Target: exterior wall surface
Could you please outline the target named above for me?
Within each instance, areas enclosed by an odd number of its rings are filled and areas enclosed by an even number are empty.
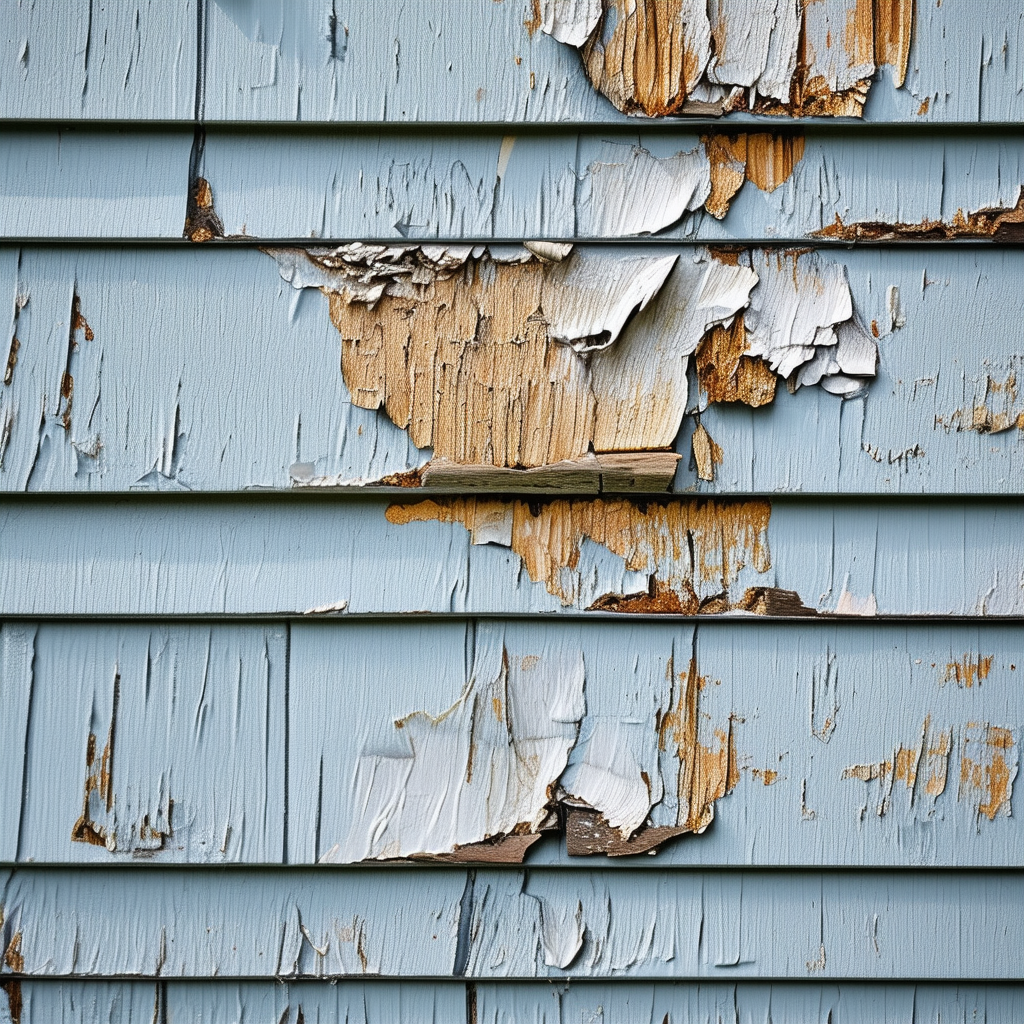
[[[0,951],[0,1023],[727,1024],[976,1024],[1024,1020],[1024,839],[1018,781],[1024,706],[1024,6],[1009,0],[0,0]]]

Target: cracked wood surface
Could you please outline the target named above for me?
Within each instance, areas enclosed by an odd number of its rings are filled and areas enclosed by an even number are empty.
[[[2,116],[18,118],[172,120],[306,121],[621,122],[628,120],[590,84],[577,49],[542,31],[543,13],[533,0],[507,0],[475,6],[430,0],[382,14],[380,5],[309,0],[293,4],[264,0],[257,4],[190,0],[174,6],[132,4],[110,7],[91,20],[86,2],[41,1],[16,6],[3,43]],[[805,93],[817,100],[823,87],[847,93],[885,63],[870,89],[863,116],[873,121],[1015,121],[1024,115],[1024,99],[1017,86],[1021,55],[1021,13],[996,0],[917,5],[904,82],[901,69],[907,31],[903,15],[910,3],[829,0],[808,6],[803,60]],[[764,49],[766,32],[732,32],[719,16],[732,16],[732,28],[749,24],[777,4],[718,0],[708,6],[674,0],[672,5],[698,15],[704,6],[704,49],[711,44],[711,16],[715,17],[716,47],[725,39],[724,62],[707,74],[732,84],[758,64],[759,92],[789,100],[793,35],[799,17],[794,0],[779,0],[789,31],[787,51]],[[828,113],[825,104],[800,104],[807,113]],[[667,68],[681,65],[670,43]],[[678,90],[670,87],[652,92],[669,100]],[[721,107],[713,103],[699,111],[706,115]],[[691,55],[687,74],[698,73]],[[706,89],[705,102],[719,97]]]
[[[6,623],[0,637],[6,657],[0,691],[4,730],[0,777],[0,862],[106,864],[315,864],[457,852],[460,862],[593,865],[613,862],[577,858],[607,852],[627,870],[679,866],[1013,867],[1022,819],[1012,814],[1023,719],[1015,627],[1004,625],[789,624],[777,630],[722,621],[507,623],[469,620],[435,623],[311,622],[286,626]],[[104,793],[89,785],[89,749],[102,764]],[[101,843],[80,842],[84,792],[89,825]],[[657,846],[657,858],[629,857]]]
[[[0,391],[0,488],[15,491],[240,490],[369,482],[420,468],[432,457],[385,415],[355,404],[345,384],[341,339],[322,296],[291,291],[268,256],[249,250],[99,250],[70,246],[62,250],[34,247],[0,249],[0,271],[8,299],[8,383]],[[627,398],[621,414],[613,402],[600,447],[621,446],[645,422],[631,415],[641,399],[623,392],[617,364],[633,351],[645,394],[676,381],[676,402],[642,406],[650,419],[659,407],[657,441],[681,454],[673,489],[712,492],[1019,493],[1024,475],[1019,389],[1020,355],[1014,282],[1023,270],[1018,250],[972,251],[889,249],[779,256],[761,250],[730,257],[751,264],[762,279],[751,291],[751,304],[792,278],[793,265],[847,277],[854,315],[879,349],[878,374],[861,396],[845,401],[814,384],[795,391],[777,385],[772,403],[758,410],[732,400],[735,393],[756,406],[776,375],[746,356],[753,376],[739,378],[739,327],[713,334],[696,354],[689,374],[672,362],[677,336],[658,325],[679,311],[676,283],[700,273],[702,252],[682,245],[671,249],[623,249],[624,253],[676,258],[676,269],[658,297],[630,323],[611,349],[587,358],[612,366],[609,394]],[[701,478],[693,450],[694,414],[722,454],[711,481]],[[74,295],[94,337],[71,328]],[[75,385],[71,413],[60,393],[66,373]],[[743,315],[743,348],[755,323],[753,309]],[[806,316],[802,333],[789,340],[814,338]],[[372,315],[349,305],[354,323]],[[690,333],[684,347],[700,341],[700,331]],[[568,359],[563,345],[550,358]],[[598,253],[615,266],[615,254]]]
[[[196,171],[207,182],[223,234],[266,240],[308,238],[390,238],[394,240],[625,237],[642,233],[703,240],[835,237],[838,216],[844,237],[871,239],[986,237],[968,232],[971,216],[982,210],[1012,210],[1024,183],[1024,146],[1015,130],[994,128],[984,134],[900,134],[870,127],[847,133],[804,124],[776,133],[710,133],[681,126],[656,131],[610,127],[600,134],[568,126],[555,134],[475,127],[444,138],[414,127],[399,134],[355,133],[339,137],[311,131],[284,134],[256,126],[248,133],[208,127]],[[6,237],[180,238],[186,213],[192,131],[181,129],[117,131],[79,124],[72,129],[7,128],[0,132],[0,229]],[[913,187],[905,181],[907,166],[913,166]]]
[[[1024,928],[1017,910],[1024,885],[1012,872],[986,877],[945,872],[667,872],[588,871],[572,886],[559,870],[434,869],[430,872],[383,869],[260,872],[161,868],[121,872],[116,888],[104,879],[107,872],[21,868],[0,874],[6,933],[21,933],[25,976],[137,975],[187,979],[258,979],[377,975],[387,978],[503,978],[559,977],[640,979],[721,978],[721,967],[731,967],[731,978],[881,980],[943,976],[997,981],[1018,975]],[[943,929],[950,904],[958,907],[957,942],[935,944],[921,939]],[[850,921],[868,922],[860,942],[850,942]],[[53,928],[53,909],[60,906],[64,927]],[[252,886],[259,886],[260,900],[251,899]]]
[[[567,515],[583,517],[578,548],[540,547],[544,559],[569,555],[563,585],[570,602],[529,579],[523,560],[506,543],[504,511],[490,531],[476,537],[459,522],[442,520],[443,496],[389,517],[390,497],[369,496],[341,501],[256,502],[244,497],[213,502],[181,497],[173,501],[12,499],[0,506],[1,612],[22,615],[303,614],[345,606],[349,614],[388,614],[405,612],[587,615],[589,610],[684,612],[677,590],[660,603],[658,583],[694,587],[698,614],[833,614],[843,616],[1021,616],[1024,604],[1019,506],[1009,503],[911,503],[890,499],[862,503],[816,499],[776,501],[772,506],[761,561],[742,558],[744,534],[714,527],[716,513],[724,527],[740,518],[733,501],[669,498],[636,502],[616,498],[616,507],[653,527],[653,553],[641,543],[621,556],[621,540],[584,532],[604,515],[605,499],[576,499],[577,512],[567,511],[568,500],[547,498],[518,504],[523,522],[570,524]],[[710,525],[691,557],[688,539],[665,532],[669,522],[691,518]],[[517,502],[504,503],[515,519]]]

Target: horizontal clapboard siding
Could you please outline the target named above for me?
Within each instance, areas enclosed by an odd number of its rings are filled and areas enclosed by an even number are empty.
[[[18,868],[2,878],[7,930],[19,932],[26,976],[132,976],[250,978],[368,974],[387,977],[468,978],[588,977],[657,979],[740,978],[791,979],[1013,979],[1021,973],[1024,926],[1018,910],[1024,884],[1018,872],[982,875],[927,871],[886,873],[669,871],[662,873],[519,871],[390,870],[253,872],[154,868],[122,871],[112,886],[108,871]],[[556,967],[557,958],[582,940],[581,952],[568,968]],[[52,927],[59,908],[63,928]]]
[[[739,1024],[771,1017],[798,1020],[803,1024],[903,1024],[910,1019],[922,1024],[968,1024],[980,1020],[1017,1020],[1024,1011],[1024,1001],[1017,986],[926,983],[717,982],[636,984],[631,982],[572,984],[475,982],[467,988],[461,983],[344,981],[328,984],[304,981],[245,982],[135,981],[88,982],[31,980],[20,982],[24,1019],[59,1020],[67,1024],[85,1024],[99,1019],[117,1024],[151,1024],[154,1011],[175,1024],[239,1024],[251,1020],[293,1024],[327,1024],[338,1019],[353,1024],[389,1024],[396,1020],[416,1024],[467,1019],[467,1008],[475,1008],[477,1024],[518,1024],[523,1021],[570,1024],[595,1018],[609,1024],[670,1020],[676,1024]]]
[[[8,330],[21,343],[0,401],[3,454],[0,487],[10,491],[242,490],[292,487],[291,466],[303,463],[316,478],[370,481],[423,464],[427,458],[387,416],[352,404],[339,367],[341,342],[324,297],[312,290],[296,291],[282,280],[274,260],[257,249],[12,247],[0,249],[0,268],[10,300]],[[723,452],[713,483],[701,480],[690,457],[693,420],[687,417],[676,448],[683,455],[674,484],[679,491],[855,493],[1020,494],[1024,488],[1024,433],[1015,427],[994,434],[973,429],[974,408],[985,405],[1014,419],[1024,411],[1008,381],[1022,373],[1016,282],[1024,272],[1024,255],[1018,247],[987,250],[913,246],[826,254],[846,268],[857,316],[880,332],[880,369],[863,396],[845,402],[812,386],[789,395],[781,384],[773,405],[756,410],[736,403],[710,405],[700,419]],[[623,245],[613,253],[693,256],[691,246],[653,247]],[[93,337],[69,340],[74,296]],[[906,324],[894,330],[888,304],[889,288],[896,287]],[[638,345],[658,337],[639,317],[625,336]],[[60,389],[66,371],[75,381],[70,412]],[[696,384],[691,385],[690,408],[697,408]]]
[[[534,16],[532,0],[514,0],[478,5],[471,0],[414,3],[383,19],[378,8],[354,0],[333,4],[306,4],[293,9],[274,1],[249,6],[228,2],[113,5],[90,19],[86,3],[39,2],[15,7],[3,41],[4,90],[0,115],[7,118],[181,120],[376,122],[627,123],[585,80],[577,51],[526,25]],[[919,5],[905,88],[893,91],[887,70],[869,96],[864,117],[873,121],[927,122],[1019,121],[1024,115],[1024,100],[1016,73],[1021,61],[1022,14],[999,0],[978,0],[970,4]],[[732,122],[762,119],[733,115]]]
[[[501,543],[472,543],[470,532],[458,522],[413,521],[403,524],[390,496],[194,499],[186,495],[160,498],[9,499],[0,506],[0,547],[6,570],[0,581],[0,613],[7,615],[253,615],[446,613],[477,614],[582,613],[606,595],[646,594],[650,570],[633,571],[619,554],[581,534],[578,561],[552,581],[532,581],[517,553]],[[1024,511],[1015,501],[831,501],[776,498],[753,506],[759,515],[770,512],[762,553],[771,563],[760,569],[726,528],[726,549],[736,556],[735,576],[723,577],[714,530],[692,570],[698,598],[707,601],[723,593],[737,609],[747,589],[768,587],[794,592],[807,610],[849,615],[1020,616],[1024,607],[1020,537]],[[526,523],[534,516],[528,497],[517,507]],[[681,543],[678,564],[688,573],[691,556]]]
[[[0,482],[0,1024],[244,1022],[647,1024],[973,1024],[1024,1019],[1019,754],[1023,728],[1024,418],[1020,316],[1024,12],[1000,0],[916,2],[905,84],[878,42],[863,117],[636,117],[619,112],[588,80],[579,52],[541,29],[534,0],[62,2],[8,4],[0,50]],[[691,364],[672,493],[597,494],[598,483],[546,494],[492,484],[466,505],[451,484],[399,489],[434,456],[384,413],[355,405],[326,296],[290,284],[266,247],[573,241],[574,257],[740,260],[756,267],[838,264],[864,336],[878,340],[878,374],[850,399],[807,385],[760,408],[712,398]],[[413,735],[470,723],[467,762],[437,757],[437,775],[459,800],[502,803],[501,761],[462,709],[479,706],[516,740],[517,710],[541,706],[569,739],[565,768],[543,797],[559,808],[520,863],[485,863],[492,848],[457,840],[463,864],[395,858],[366,838],[399,820],[378,800],[389,779],[414,778]],[[607,768],[611,793],[628,761],[646,785],[647,830],[680,825],[704,785],[711,825],[625,857],[571,853],[572,772]],[[725,147],[738,190],[716,210],[711,195],[682,211],[683,164],[708,174]],[[666,332],[639,314],[618,341],[654,346]],[[571,676],[579,698],[552,712],[545,689]],[[443,806],[411,783],[390,794],[404,807]],[[756,133],[770,168],[734,164]],[[845,0],[825,0],[848,48]]]
[[[655,821],[674,824],[680,762],[666,745],[661,724],[673,709],[676,672],[693,661],[702,679],[696,740],[711,752],[731,733],[733,789],[717,803],[715,822],[704,836],[682,838],[648,855],[606,862],[629,873],[667,867],[1013,867],[1019,865],[1022,819],[1009,813],[1024,721],[1019,629],[990,623],[948,626],[815,623],[777,627],[709,621],[699,623],[620,622],[302,622],[288,626],[7,623],[2,629],[0,859],[9,863],[89,863],[124,866],[145,862],[312,864],[345,840],[359,815],[360,758],[386,746],[395,722],[419,711],[437,717],[456,704],[476,669],[473,652],[498,645],[512,660],[583,657],[586,736],[600,722],[633,743],[642,769],[666,790]],[[1006,794],[991,777],[971,782],[970,763],[992,770],[983,753],[989,726],[1010,739],[998,752],[1009,781]],[[585,874],[596,861],[567,856],[563,838],[551,835],[530,850],[527,863],[572,866]],[[94,791],[102,756],[111,777],[105,803]],[[891,774],[902,750],[916,760],[913,777]],[[105,846],[82,835],[83,817],[112,840]]]
[[[591,189],[592,165],[629,163],[638,147],[660,160],[698,150],[709,131],[653,123],[630,128],[609,126],[601,132],[543,131],[527,126],[483,129],[469,127],[443,135],[423,129],[328,131],[208,128],[205,133],[197,172],[209,181],[225,235],[270,240],[377,238],[507,239],[601,237]],[[699,209],[658,230],[658,237],[715,241],[812,239],[836,222],[924,225],[987,209],[1013,208],[1024,180],[1024,146],[1017,132],[994,126],[953,135],[939,128],[910,135],[889,128],[849,130],[813,125],[760,125],[798,143],[800,155],[790,175],[769,192],[747,181],[720,220]],[[181,238],[195,135],[187,128],[165,130],[77,127],[7,130],[0,134],[0,226],[6,238]],[[916,168],[912,185],[904,178],[908,163]]]

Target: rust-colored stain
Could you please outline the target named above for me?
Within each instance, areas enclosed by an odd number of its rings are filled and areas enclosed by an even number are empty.
[[[970,404],[957,410],[947,417],[935,415],[934,426],[943,428],[947,433],[951,430],[956,432],[971,431],[981,434],[1001,433],[1015,428],[1024,432],[1024,410],[1018,400],[1017,376],[1015,371],[1010,371],[1003,381],[993,379],[990,375],[986,376],[984,395]]]
[[[849,241],[868,240],[951,240],[961,238],[986,238],[998,241],[1012,241],[1024,238],[1024,189],[1023,187],[1014,206],[985,208],[972,212],[957,211],[951,220],[930,219],[915,223],[896,222],[892,223],[868,221],[845,224],[837,213],[834,223],[811,234],[815,236]]]
[[[20,930],[14,933],[7,946],[4,955],[4,962],[8,969],[15,973],[24,973],[24,957],[22,953],[22,933]]]
[[[772,786],[778,779],[779,775],[778,770],[770,769],[751,768],[751,774],[766,786]]]
[[[112,780],[114,725],[112,720],[105,746],[98,763],[96,757],[96,737],[94,733],[89,733],[86,751],[86,777],[84,785],[82,813],[72,827],[71,840],[75,842],[83,842],[103,847],[107,847],[107,831],[105,827],[93,820],[91,806],[93,793],[97,794],[102,806],[109,810],[112,805]]]
[[[714,816],[714,803],[734,790],[740,779],[740,769],[737,757],[734,724],[736,720],[732,715],[725,726],[713,728],[716,743],[713,747],[700,742],[699,695],[707,683],[707,679],[699,674],[695,658],[691,658],[687,670],[678,674],[678,698],[673,708],[662,717],[659,726],[659,748],[666,751],[670,740],[680,761],[679,780],[680,825],[696,833],[708,828]],[[687,809],[684,821],[682,817],[684,803]]]
[[[183,236],[194,242],[204,242],[224,236],[223,224],[214,207],[212,187],[207,179],[198,176],[192,183],[189,194]]]
[[[12,384],[14,371],[17,361],[21,343],[17,336],[12,336],[4,374],[4,384],[8,385]]]
[[[92,329],[81,312],[81,300],[77,293],[73,295],[71,315],[71,333],[83,330],[86,341],[93,341],[95,337],[94,333]]]
[[[580,581],[576,571],[585,537],[624,558],[626,570],[654,576],[662,594],[671,594],[677,603],[671,610],[691,614],[702,610],[698,590],[710,582],[724,595],[746,565],[765,573],[771,566],[767,535],[771,506],[766,500],[726,502],[669,499],[639,503],[623,499],[560,499],[543,502],[504,502],[462,497],[388,506],[387,521],[398,524],[431,521],[463,524],[479,542],[493,541],[511,547],[522,560],[532,581],[544,583],[548,591],[567,605],[577,600]]]
[[[926,746],[924,757],[925,780],[924,787],[925,791],[929,796],[936,797],[942,794],[945,790],[948,774],[948,762],[952,747],[952,728],[940,733],[937,739]]]
[[[774,400],[778,378],[763,359],[745,355],[746,333],[743,316],[739,314],[730,326],[715,327],[706,335],[696,350],[695,361],[698,383],[710,403],[739,402],[756,408],[770,403]]]
[[[0,982],[0,990],[4,991],[7,997],[10,1017],[12,1024],[22,1024],[23,1000],[21,989],[21,984],[19,980],[7,980]]]
[[[973,797],[977,802],[977,813],[992,822],[997,815],[1011,816],[1012,784],[1017,772],[1016,758],[1012,755],[1015,745],[1011,728],[968,722],[964,738],[961,759],[959,795],[961,799]]]
[[[964,688],[972,688],[976,682],[979,687],[983,680],[987,679],[991,670],[993,655],[985,656],[966,654],[958,661],[947,663],[939,685],[944,685],[950,682],[955,682],[957,686]]]

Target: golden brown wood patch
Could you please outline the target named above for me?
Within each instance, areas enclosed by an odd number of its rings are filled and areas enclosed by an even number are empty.
[[[622,557],[628,571],[646,573],[674,599],[673,611],[690,614],[707,609],[697,594],[710,583],[716,592],[726,593],[746,565],[761,573],[771,568],[767,531],[771,508],[766,500],[724,502],[671,499],[640,504],[624,499],[560,499],[542,503],[492,501],[468,497],[389,505],[386,514],[389,522],[403,524],[420,521],[459,522],[471,532],[475,543],[496,542],[510,547],[520,556],[532,581],[542,583],[567,606],[577,600],[580,580],[575,572],[586,537]],[[731,607],[727,601],[715,611]]]
[[[746,333],[743,316],[736,317],[730,327],[714,327],[699,345],[695,357],[698,384],[710,403],[739,402],[754,407],[770,404],[775,396],[777,377],[764,360],[745,355]]]

